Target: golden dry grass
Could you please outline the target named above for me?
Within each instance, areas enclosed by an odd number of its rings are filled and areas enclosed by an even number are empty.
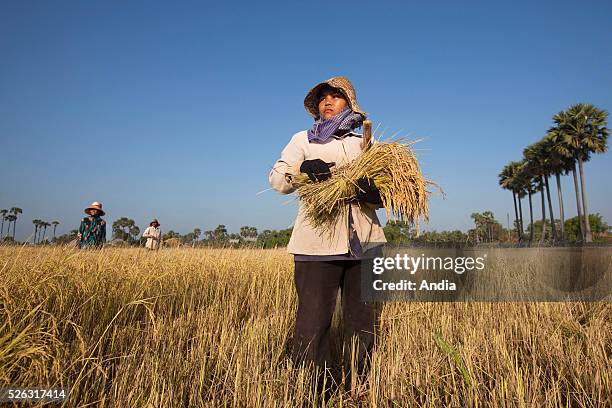
[[[16,386],[69,386],[72,390],[66,406],[154,407],[231,406],[318,406],[309,372],[292,366],[288,353],[296,306],[291,257],[282,250],[170,249],[151,254],[138,249],[110,249],[78,252],[71,249],[0,247],[0,383]],[[354,392],[341,390],[330,399],[328,406],[416,407],[465,406],[536,407],[587,407],[610,406],[612,338],[609,303],[470,303],[389,303],[382,305],[372,371]]]

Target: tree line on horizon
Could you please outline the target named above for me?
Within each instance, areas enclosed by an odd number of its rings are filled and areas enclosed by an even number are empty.
[[[495,219],[493,212],[488,211],[481,213],[472,213],[471,217],[475,226],[465,232],[460,230],[426,231],[417,234],[414,226],[403,222],[388,221],[383,229],[388,243],[403,245],[452,246],[470,246],[483,244],[516,245],[518,241],[513,229],[504,228],[500,222]],[[601,215],[597,213],[588,215],[592,231],[596,234],[598,243],[609,242],[608,233],[610,228]],[[579,242],[578,237],[580,233],[578,225],[578,216],[565,220],[566,242],[571,243]],[[539,237],[539,229],[542,221],[535,221],[534,226],[536,241]],[[551,224],[546,220],[547,225]]]
[[[593,232],[591,226],[591,217],[589,213],[583,166],[585,162],[589,161],[592,155],[606,152],[609,133],[607,126],[608,112],[593,105],[580,103],[571,106],[567,109],[556,114],[552,118],[553,123],[542,139],[526,147],[523,151],[523,158],[519,161],[512,161],[503,168],[499,175],[499,186],[512,192],[514,202],[515,230],[519,244],[525,240],[524,230],[528,230],[528,244],[532,244],[536,240],[532,196],[540,191],[541,200],[540,243],[546,240],[556,243],[568,242],[563,195],[560,177],[572,173],[576,200],[578,233],[576,242],[593,243]],[[559,214],[560,218],[555,220],[549,180],[553,175],[556,181]],[[530,221],[527,229],[524,224],[521,200],[528,196]],[[548,205],[549,222],[546,215]]]
[[[433,230],[417,233],[413,225],[398,221],[389,220],[383,228],[387,242],[394,244],[434,245],[446,246],[451,245],[506,244],[512,245],[518,243],[513,230],[504,228],[491,211],[481,213],[471,213],[471,218],[475,226],[465,232],[460,230],[440,231]],[[259,233],[256,227],[242,226],[239,233],[229,233],[225,225],[221,224],[214,229],[203,231],[199,228],[185,234],[170,230],[162,235],[162,241],[168,246],[173,247],[177,246],[240,247],[275,248],[287,246],[292,232],[292,228],[278,230],[266,229]],[[109,244],[121,246],[143,246],[147,239],[140,237],[140,229],[132,218],[122,217],[112,223],[112,239]],[[35,226],[32,244],[67,244],[76,240],[78,231],[74,229],[58,237],[55,236],[55,227],[60,224],[58,220],[50,223],[36,219],[32,221]],[[605,242],[609,227],[600,214],[589,214],[591,232],[601,237],[600,242]],[[574,217],[564,221],[567,242],[580,242],[579,217]],[[542,221],[535,221],[533,226],[534,236],[537,241],[540,237]],[[46,229],[50,225],[54,226],[53,240],[45,239]],[[544,220],[545,227],[550,229],[550,220]],[[12,236],[8,236],[8,242],[15,242]]]
[[[12,207],[9,209],[0,209],[0,241],[11,241],[15,242],[15,232],[16,222],[18,218],[18,215],[23,213],[22,209],[18,207]],[[44,242],[51,242],[56,240],[56,228],[60,223],[57,219],[50,222],[38,219],[34,219],[32,222],[35,228],[33,235],[32,243],[36,244]],[[46,232],[47,228],[53,226],[53,235],[51,239],[46,238]],[[4,232],[4,226],[6,221],[7,225],[6,236]],[[11,223],[12,225],[12,234],[11,231]]]

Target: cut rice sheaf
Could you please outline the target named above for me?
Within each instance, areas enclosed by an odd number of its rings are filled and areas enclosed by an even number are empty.
[[[434,183],[425,179],[422,173],[417,159],[410,147],[411,143],[404,143],[400,140],[374,143],[357,158],[348,164],[332,169],[332,177],[325,181],[313,183],[304,173],[294,177],[294,184],[298,186],[297,193],[305,209],[306,218],[315,228],[334,224],[335,220],[349,209],[346,204],[355,198],[357,190],[357,180],[363,177],[373,180],[381,195],[382,204],[390,221],[404,221],[410,224],[418,224],[420,219],[428,220],[428,197],[432,193],[426,189]]]

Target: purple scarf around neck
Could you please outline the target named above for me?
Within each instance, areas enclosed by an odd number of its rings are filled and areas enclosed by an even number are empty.
[[[321,118],[315,122],[312,128],[308,130],[308,140],[312,143],[326,143],[331,136],[338,130],[351,130],[360,127],[363,121],[363,116],[360,114],[353,111],[347,107],[343,111],[329,119],[325,119]]]

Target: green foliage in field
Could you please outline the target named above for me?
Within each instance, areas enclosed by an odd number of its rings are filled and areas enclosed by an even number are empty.
[[[589,214],[589,221],[594,240],[596,242],[601,242],[608,232],[610,228],[599,213]],[[565,220],[565,230],[566,240],[569,242],[578,242],[580,235],[580,229],[578,216]],[[539,241],[541,237],[542,227],[542,220],[538,220],[534,222],[534,240]],[[551,231],[551,225],[549,220],[546,220],[545,225],[547,231]],[[560,220],[555,219],[556,226],[560,230]],[[526,234],[528,236],[530,232],[530,227],[528,224]]]
[[[281,247],[286,247],[289,242],[292,232],[292,228],[282,230],[264,230],[257,238],[257,246],[265,249]]]
[[[594,214],[589,214],[589,222],[595,241],[597,241],[600,237],[608,232],[610,228],[603,218],[598,212]],[[580,233],[579,230],[579,222],[578,217],[573,217],[565,221],[565,232],[569,241],[574,242],[578,239]]]

